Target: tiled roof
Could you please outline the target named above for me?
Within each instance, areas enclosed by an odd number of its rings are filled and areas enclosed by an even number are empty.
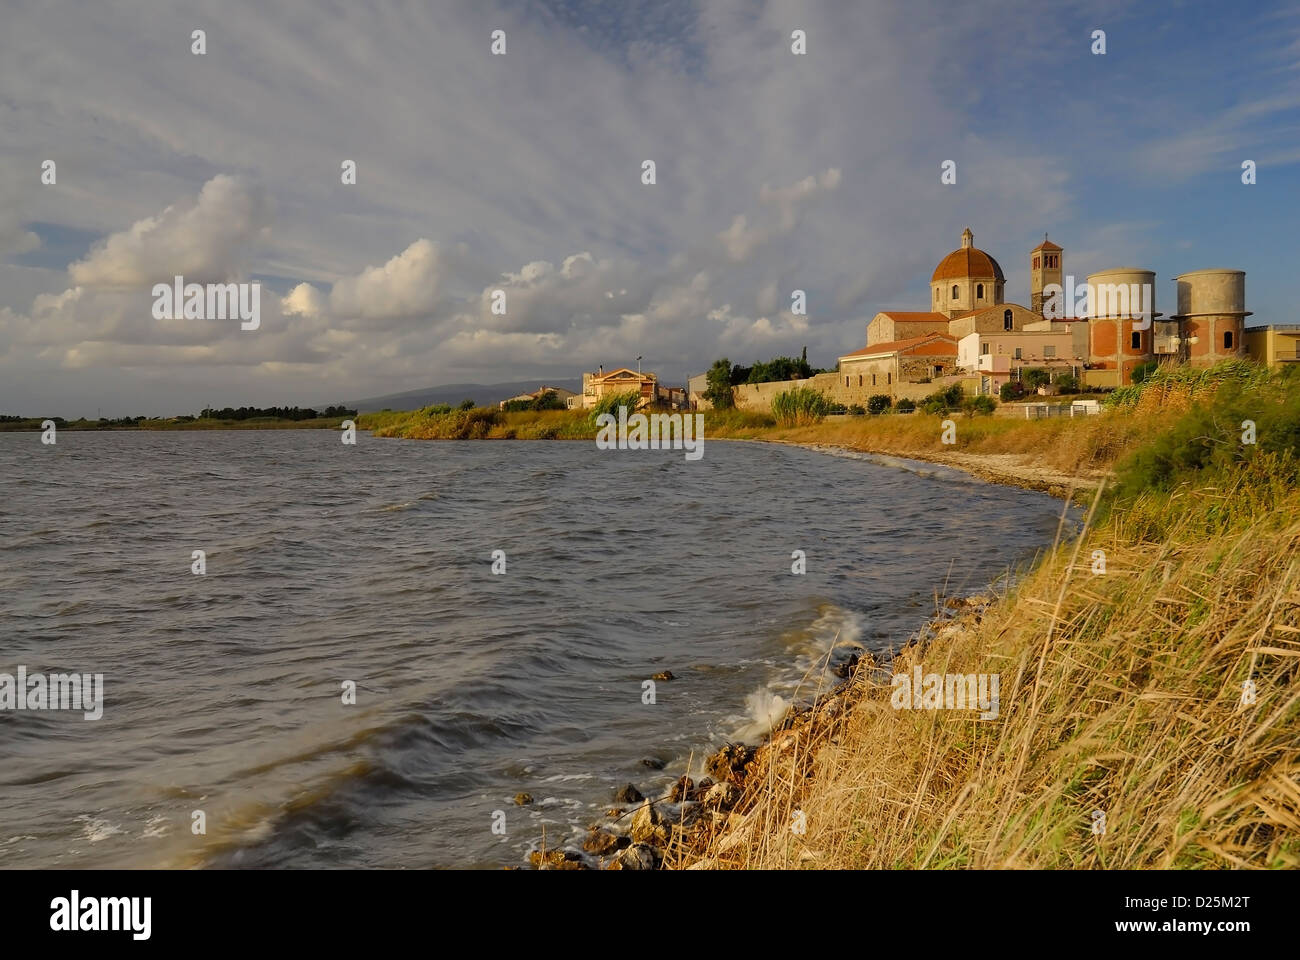
[[[957,356],[957,347],[955,339],[943,334],[933,333],[922,336],[872,345],[845,355],[838,359],[847,359],[906,352],[914,354],[944,356]]]
[[[964,278],[1005,280],[1002,270],[996,260],[983,251],[973,247],[966,247],[953,251],[941,260],[932,275],[931,282]]]

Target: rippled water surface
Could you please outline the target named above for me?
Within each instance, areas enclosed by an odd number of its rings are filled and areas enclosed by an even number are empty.
[[[61,433],[51,448],[30,433],[0,436],[0,671],[103,673],[104,717],[87,722],[80,712],[0,712],[0,866],[495,866],[520,863],[546,830],[548,847],[579,834],[626,781],[657,792],[723,738],[758,735],[769,712],[809,689],[797,682],[836,643],[882,651],[904,639],[933,611],[936,589],[976,591],[1052,540],[1061,506],[1044,495],[980,484],[950,471],[907,468],[781,446],[707,441],[703,460],[687,462],[680,451],[598,451],[591,442],[407,442],[362,436],[348,448],[333,431]],[[655,704],[642,703],[642,681],[665,669],[678,679],[657,684]],[[806,551],[807,575],[791,575],[792,551]],[[206,551],[206,576],[191,573],[192,551]],[[507,836],[491,833],[494,810],[506,811]],[[356,682],[357,705],[341,703],[341,683]],[[191,833],[192,811],[205,811],[207,835]],[[491,573],[493,550],[506,553],[506,574]],[[533,806],[514,806],[517,792],[533,794]]]

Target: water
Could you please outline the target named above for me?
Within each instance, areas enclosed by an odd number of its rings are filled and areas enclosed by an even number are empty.
[[[860,645],[877,652],[897,645],[934,611],[934,590],[976,592],[1053,538],[1061,505],[1043,495],[981,484],[943,468],[912,470],[782,446],[709,441],[698,463],[671,451],[598,451],[591,442],[400,442],[361,435],[353,448],[327,430],[60,434],[56,447],[41,446],[38,433],[0,435],[0,671],[104,673],[104,717],[87,722],[80,712],[0,712],[0,866],[494,867],[521,863],[546,830],[547,846],[581,835],[625,781],[654,796],[723,738],[760,735],[769,712],[817,687],[800,679],[838,642],[832,661]],[[642,703],[643,681],[665,669],[678,679],[657,684],[655,704]],[[791,575],[792,551],[806,551],[807,575]],[[206,551],[206,576],[191,573],[192,551]],[[506,552],[506,574],[491,574],[493,550]],[[357,705],[341,703],[345,680],[356,681]],[[207,835],[191,832],[194,810],[205,812]],[[491,833],[496,810],[505,811],[507,836]],[[517,792],[532,793],[534,805],[514,806]]]

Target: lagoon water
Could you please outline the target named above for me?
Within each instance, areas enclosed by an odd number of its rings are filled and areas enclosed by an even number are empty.
[[[654,796],[722,740],[757,736],[785,702],[816,692],[820,664],[864,647],[878,653],[897,646],[933,612],[935,591],[975,593],[1052,541],[1062,506],[1048,496],[982,484],[950,470],[835,456],[787,446],[706,441],[704,459],[688,463],[680,451],[600,451],[590,442],[420,442],[359,437],[353,448],[329,430],[60,434],[56,446],[41,446],[38,433],[0,435],[0,671],[103,673],[104,717],[88,721],[78,712],[0,712],[0,867],[495,867],[521,864],[546,831],[547,847],[578,839],[626,781]],[[666,669],[676,675],[643,704],[643,681]],[[193,550],[206,551],[206,575],[191,573]],[[806,552],[806,575],[791,574],[794,550]],[[342,704],[342,683],[355,681],[357,705]],[[506,836],[491,832],[496,810],[505,811]],[[492,574],[494,550],[505,551],[505,574]],[[206,835],[191,832],[195,810],[206,815]],[[512,803],[520,791],[536,798],[530,807]]]

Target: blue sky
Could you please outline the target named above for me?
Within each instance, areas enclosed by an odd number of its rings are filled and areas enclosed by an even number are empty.
[[[9,4],[0,59],[0,412],[66,415],[192,412],[204,403],[314,403],[455,382],[575,377],[583,370],[635,361],[675,381],[723,355],[741,363],[802,350],[822,366],[864,343],[865,322],[879,309],[925,309],[930,272],[967,225],[1008,274],[1007,299],[1028,300],[1028,251],[1049,231],[1071,274],[1128,264],[1157,271],[1157,310],[1170,311],[1175,274],[1213,266],[1245,269],[1251,322],[1296,322],[1288,295],[1296,270],[1295,212],[1300,191],[1300,8],[1293,4],[1041,2],[598,2],[306,2],[108,2],[91,6],[54,1]],[[182,271],[191,281],[261,280],[263,327],[254,333],[220,321],[156,322],[148,288]],[[790,314],[792,290],[807,291],[809,316]],[[491,30],[506,30],[507,55],[489,54]],[[807,31],[808,55],[790,54],[793,29]],[[339,183],[343,159],[357,161],[357,185]],[[507,291],[506,316],[488,310],[492,290]],[[207,54],[192,55],[190,32],[207,30]],[[642,160],[657,162],[657,184],[640,184]],[[39,183],[44,159],[57,161],[57,184]],[[1258,164],[1256,185],[1241,184],[1242,160]],[[957,185],[940,184],[943,161],[957,163]],[[1106,31],[1106,55],[1090,52],[1095,29]]]

